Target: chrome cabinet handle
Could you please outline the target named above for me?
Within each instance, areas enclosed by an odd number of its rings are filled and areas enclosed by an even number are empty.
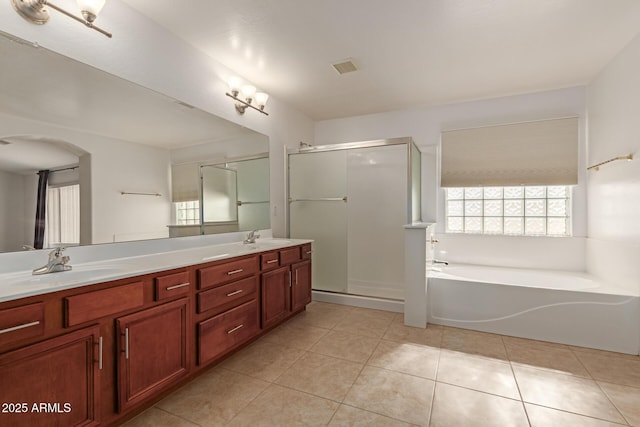
[[[129,359],[129,329],[127,328],[125,328],[125,359]]]
[[[292,274],[290,270],[289,273],[289,286],[292,287]]]
[[[101,336],[99,337],[98,346],[98,350],[99,354],[98,361],[98,366],[101,371],[103,368],[103,337]]]
[[[23,324],[8,328],[0,330],[0,334],[11,332],[19,330],[38,325],[40,324],[40,321],[36,321],[24,324]]]
[[[236,269],[238,270],[234,270],[227,272],[227,275],[231,275],[243,272],[243,269]]]
[[[191,285],[189,284],[191,283],[187,282],[185,283],[184,283],[172,286],[167,287],[166,290],[168,291],[184,287],[189,286]]]
[[[240,329],[245,325],[241,324],[240,325],[233,328],[227,331],[227,334],[230,334]]]
[[[298,285],[298,271],[296,268],[295,273],[295,284]]]
[[[270,260],[266,262],[266,264],[270,264],[278,262],[278,260],[276,259],[272,260]]]
[[[228,297],[233,296],[239,294],[243,292],[243,290],[238,290],[231,292],[226,295]]]
[[[306,254],[308,255],[312,254],[313,251],[307,251]]]

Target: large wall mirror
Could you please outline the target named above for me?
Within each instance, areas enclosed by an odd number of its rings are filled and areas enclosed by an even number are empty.
[[[20,251],[34,246],[37,231],[36,210],[45,209],[43,247],[95,244],[269,228],[269,144],[268,137],[212,115],[181,102],[47,50],[0,33],[0,56],[4,59],[0,71],[0,252]],[[42,183],[40,171],[47,171],[46,197],[38,199],[38,190]],[[214,169],[227,171],[219,181],[207,173]]]

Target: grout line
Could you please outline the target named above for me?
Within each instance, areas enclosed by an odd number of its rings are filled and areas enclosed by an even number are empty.
[[[625,426],[631,426],[627,423],[623,424],[603,418],[600,418],[593,416],[570,411],[540,404],[531,402],[525,402],[530,405],[547,409],[554,411],[560,412],[577,416],[587,418],[594,420],[603,421],[614,425]],[[624,418],[626,422],[626,418],[622,417]]]
[[[181,419],[189,423],[195,425],[193,426],[203,427],[202,425],[186,418],[177,414],[171,412],[162,408],[158,407],[154,405],[150,408],[146,410],[131,420],[129,421],[131,421],[137,418],[141,415],[145,413],[150,409],[156,409],[163,412]]]
[[[620,408],[618,408],[618,407],[609,395],[602,387],[600,383],[594,379],[593,381],[594,381],[602,393],[607,399],[611,404],[618,412],[622,418],[629,425],[631,424]]]

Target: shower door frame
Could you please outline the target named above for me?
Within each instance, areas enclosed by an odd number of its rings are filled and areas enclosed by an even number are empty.
[[[418,196],[414,201],[413,192],[413,155],[414,157],[413,148],[415,148],[418,158],[421,159],[421,152],[410,137],[395,138],[336,144],[332,144],[284,150],[286,172],[285,176],[286,224],[286,232],[288,237],[291,238],[291,223],[290,208],[293,201],[290,194],[290,156],[300,154],[310,154],[329,151],[348,150],[389,146],[405,145],[407,166],[406,177],[406,224],[410,224],[416,221],[420,221],[421,205],[422,166],[420,161],[417,173]],[[383,301],[387,299],[379,297],[370,297],[361,295],[318,289],[313,289],[314,293],[326,293],[343,296],[347,298],[354,297],[360,299],[365,298]],[[417,214],[418,218],[414,218],[414,202],[418,205]],[[393,299],[388,299],[390,301],[400,301]],[[345,202],[348,202],[345,197]]]

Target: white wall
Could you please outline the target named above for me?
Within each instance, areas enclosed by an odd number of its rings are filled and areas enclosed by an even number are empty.
[[[589,271],[599,276],[609,278],[619,284],[640,293],[640,80],[640,36],[638,36],[607,65],[587,88],[587,99],[589,136],[588,141],[588,164],[595,164],[617,156],[633,153],[636,159],[631,162],[616,162],[604,166],[598,171],[588,172],[588,210],[589,220],[588,233],[590,238],[587,247],[587,266]]]
[[[315,129],[315,144],[319,145],[398,137],[411,136],[422,152],[422,220],[428,222],[436,222],[436,232],[442,248],[440,253],[436,249],[436,256],[448,258],[453,261],[483,264],[492,258],[495,264],[511,265],[517,267],[562,269],[561,265],[570,270],[584,270],[584,238],[587,226],[586,209],[585,158],[585,87],[576,87],[565,89],[417,109],[391,112],[318,122]],[[444,212],[443,193],[439,187],[438,162],[438,148],[441,131],[462,128],[547,119],[568,116],[580,116],[580,136],[579,185],[574,188],[573,199],[573,238],[558,238],[539,240],[533,237],[467,236],[444,236]],[[495,249],[493,258],[486,257]],[[541,251],[545,256],[533,257]]]
[[[166,226],[170,223],[170,185],[169,181],[170,157],[168,150],[103,137],[0,113],[0,127],[5,135],[40,135],[68,142],[86,151],[91,157],[91,181],[92,243],[104,243],[154,237],[168,237],[168,230]],[[162,197],[142,196],[122,196],[120,191],[161,193]],[[26,223],[25,230],[27,241],[20,244],[32,242],[33,226]],[[35,212],[35,195],[32,202],[26,199],[24,208],[26,212]],[[35,217],[35,214],[21,215],[21,218]],[[37,181],[33,177],[30,188]]]
[[[0,252],[21,250],[22,244],[33,244],[33,242],[26,240],[24,223],[25,211],[25,199],[24,176],[3,171],[0,171],[0,201],[4,201],[0,204]],[[4,202],[10,200],[11,203]]]
[[[271,96],[266,109],[270,115],[254,114],[250,111],[241,116],[236,112],[232,101],[224,94],[228,89],[226,82],[229,76],[236,73],[210,58],[125,4],[118,0],[110,0],[100,15],[99,24],[114,34],[112,40],[88,29],[74,21],[54,12],[50,22],[42,26],[34,25],[27,22],[14,11],[9,1],[0,2],[0,27],[4,31],[105,71],[177,99],[238,124],[267,135],[270,139],[272,216],[272,227],[275,236],[283,236],[286,230],[284,213],[286,206],[284,192],[285,173],[283,146],[297,146],[299,141],[313,141],[313,122],[307,117]],[[72,0],[59,0],[59,5],[75,11],[76,4]]]

